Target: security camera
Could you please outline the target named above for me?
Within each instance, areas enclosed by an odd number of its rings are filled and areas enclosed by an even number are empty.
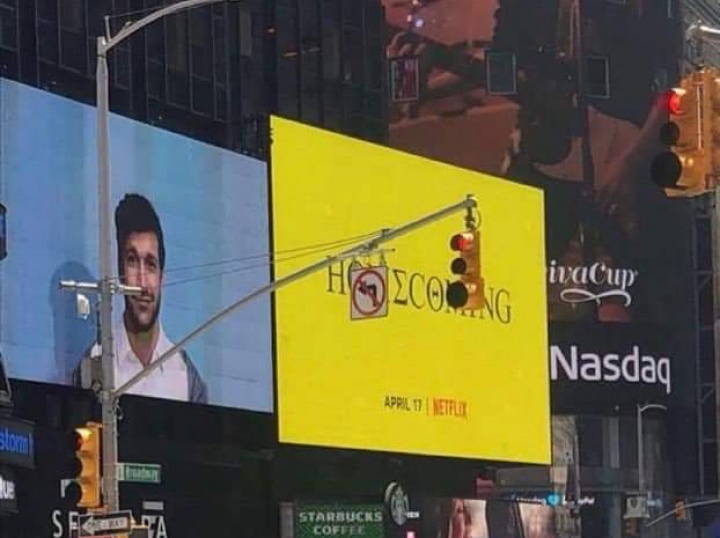
[[[89,317],[91,310],[90,302],[86,296],[77,292],[76,297],[76,310],[77,316],[81,319],[85,320]]]

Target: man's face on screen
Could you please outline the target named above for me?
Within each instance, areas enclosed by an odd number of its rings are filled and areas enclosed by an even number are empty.
[[[129,286],[135,286],[143,288],[143,293],[138,296],[126,296],[126,319],[129,323],[129,329],[134,332],[147,332],[155,325],[160,310],[162,281],[163,277],[160,265],[158,237],[154,232],[137,232],[129,234],[123,247],[122,272],[124,276],[124,283]]]

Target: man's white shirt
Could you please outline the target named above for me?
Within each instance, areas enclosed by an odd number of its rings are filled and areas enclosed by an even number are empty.
[[[126,393],[145,396],[188,401],[189,397],[188,368],[180,352],[176,352],[159,367],[128,389]],[[119,387],[144,370],[144,366],[131,347],[124,324],[122,320],[114,324],[113,331],[114,342],[115,386]],[[151,360],[153,362],[174,345],[167,337],[159,323],[159,335]],[[93,348],[93,355],[100,354],[100,346],[96,344]]]

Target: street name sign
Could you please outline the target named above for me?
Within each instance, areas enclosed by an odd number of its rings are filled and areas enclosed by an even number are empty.
[[[131,532],[133,525],[132,511],[128,510],[113,513],[82,515],[78,517],[79,537],[95,537],[109,535],[125,534]]]
[[[161,481],[161,465],[157,464],[135,463],[118,463],[118,476],[120,481],[130,482],[149,483],[159,484]]]

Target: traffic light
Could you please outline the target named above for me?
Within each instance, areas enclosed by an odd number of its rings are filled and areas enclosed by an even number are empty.
[[[634,518],[630,519],[625,519],[624,524],[624,534],[627,536],[638,536],[638,519]]]
[[[658,105],[668,116],[668,120],[660,127],[659,140],[667,148],[656,156],[651,163],[651,177],[654,183],[665,189],[666,195],[670,197],[689,196],[703,193],[711,188],[711,182],[713,158],[712,143],[714,117],[713,108],[716,92],[715,73],[707,68],[692,73],[682,79],[679,86],[661,94],[658,99]]]
[[[666,148],[663,152],[656,156],[651,164],[651,174],[653,182],[659,186],[669,190],[686,190],[704,179],[704,170],[702,154],[702,105],[701,82],[696,75],[696,72],[682,79],[679,86],[668,90],[660,95],[657,104],[668,116],[668,121],[661,126],[659,136],[660,141]]]
[[[76,457],[80,464],[76,477],[76,481],[80,488],[80,499],[77,504],[78,507],[93,508],[100,506],[101,502],[101,465],[100,461],[101,449],[101,425],[93,422],[87,422],[84,427],[75,428],[76,440]]]
[[[711,149],[710,164],[710,172],[712,179],[712,185],[717,184],[717,178],[720,177],[720,70],[716,69],[708,69],[706,76],[706,88],[707,94],[706,101],[708,104],[708,122],[707,129],[709,133],[709,142],[708,144]]]
[[[451,263],[451,272],[459,276],[459,280],[449,284],[446,291],[446,298],[448,305],[454,308],[466,310],[480,310],[484,308],[484,283],[481,275],[480,252],[480,235],[478,229],[470,229],[452,236],[450,242],[450,248],[460,254]]]
[[[677,520],[682,521],[687,521],[687,514],[685,505],[685,501],[676,501],[674,508],[674,513]]]

